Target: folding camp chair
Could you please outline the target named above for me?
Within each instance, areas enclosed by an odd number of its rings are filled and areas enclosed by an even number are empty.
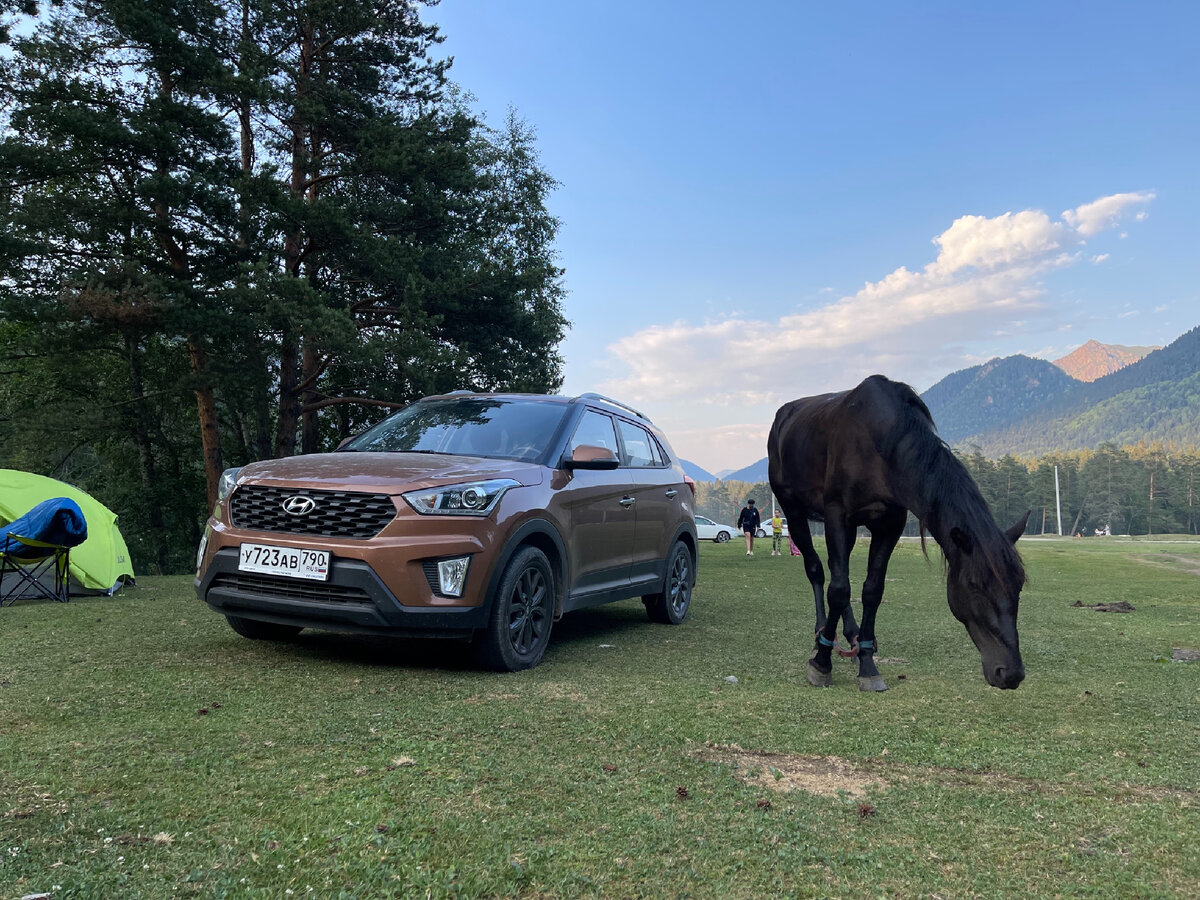
[[[36,596],[61,602],[69,601],[69,548],[81,544],[87,537],[86,521],[78,504],[69,498],[59,497],[42,501],[21,517],[0,527],[0,606],[10,605],[23,596]],[[53,591],[42,579],[53,571]]]
[[[60,602],[69,602],[69,547],[37,540],[13,533],[4,533],[5,540],[0,543],[0,606],[11,605],[22,596],[38,596]],[[41,579],[53,570],[53,590]]]

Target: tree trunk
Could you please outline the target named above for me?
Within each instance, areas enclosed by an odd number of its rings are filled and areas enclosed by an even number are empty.
[[[216,501],[220,476],[223,470],[222,452],[215,395],[211,386],[206,384],[195,388],[201,435],[202,452],[206,481],[207,509],[211,509]],[[187,342],[192,373],[202,378],[206,375],[207,365],[207,353],[190,335]]]
[[[186,336],[190,367],[198,385],[196,392],[207,493],[207,509],[215,503],[222,466],[221,440],[214,393],[211,385],[207,383],[207,354],[195,333]],[[161,198],[154,200],[154,207],[157,242],[168,258],[174,275],[183,281],[190,281],[192,276],[188,249],[173,237],[170,229],[171,211],[167,202]],[[160,93],[165,97],[170,97],[172,79],[167,71],[159,71]],[[157,164],[158,173],[166,182],[169,174],[169,163],[164,160]]]
[[[300,360],[299,339],[297,332],[290,328],[285,330],[281,340],[279,386],[279,407],[274,454],[277,458],[290,456],[295,454],[296,432],[300,408],[299,396],[296,389],[299,382],[299,364]]]
[[[304,195],[309,176],[307,154],[307,144],[311,124],[304,120],[301,113],[309,90],[309,79],[312,71],[315,43],[313,22],[307,19],[303,25],[296,79],[290,140],[291,161],[290,190],[297,199]],[[279,412],[275,446],[275,457],[294,455],[301,405],[297,388],[300,381],[300,352],[301,334],[298,328],[290,324],[284,330],[281,343],[279,397]],[[284,238],[284,264],[288,277],[301,278],[303,232],[296,226]]]
[[[138,451],[140,474],[143,495],[146,502],[147,520],[151,533],[149,537],[158,574],[169,572],[169,554],[161,504],[158,497],[158,482],[145,397],[144,384],[137,344],[131,335],[125,334],[125,346],[129,369],[129,384],[131,396],[134,400],[131,433]]]
[[[319,448],[318,414],[316,409],[306,406],[316,402],[319,396],[315,388],[319,362],[318,355],[312,347],[306,344],[303,350],[302,361],[302,381],[305,386],[302,396],[301,431],[301,448],[303,453],[316,453]]]

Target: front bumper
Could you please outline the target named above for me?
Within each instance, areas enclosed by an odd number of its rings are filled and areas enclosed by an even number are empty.
[[[487,610],[482,606],[447,607],[405,606],[383,583],[368,564],[360,560],[331,556],[329,580],[321,582],[239,572],[237,547],[226,547],[215,552],[203,575],[194,582],[198,596],[218,613],[274,623],[346,632],[406,636],[465,638],[486,624]]]

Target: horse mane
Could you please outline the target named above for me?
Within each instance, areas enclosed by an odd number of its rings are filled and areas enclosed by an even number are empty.
[[[958,527],[974,541],[974,552],[962,555],[964,566],[979,567],[981,577],[988,571],[1001,582],[1015,577],[1020,585],[1025,579],[1022,561],[1012,542],[998,525],[977,484],[963,463],[939,435],[928,407],[908,385],[893,382],[896,388],[897,415],[882,440],[879,450],[897,472],[923,473],[909,479],[921,508],[918,515],[923,553],[927,555],[925,537],[927,528],[937,539],[944,558],[949,559],[942,542],[951,527]]]

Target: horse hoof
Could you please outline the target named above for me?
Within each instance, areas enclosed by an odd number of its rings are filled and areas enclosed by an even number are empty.
[[[881,676],[871,676],[867,677],[861,676],[858,679],[859,690],[865,692],[882,692],[888,689],[886,684]]]
[[[807,667],[807,680],[809,684],[815,687],[828,687],[832,685],[832,671],[828,672],[822,672],[810,663]]]

